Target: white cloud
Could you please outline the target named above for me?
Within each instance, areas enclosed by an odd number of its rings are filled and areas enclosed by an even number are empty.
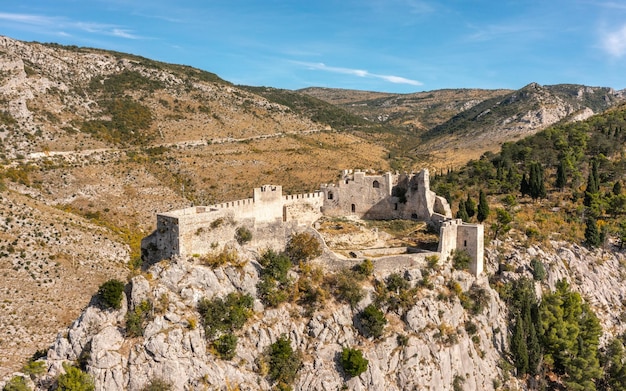
[[[617,57],[623,57],[626,53],[626,24],[619,29],[620,30],[605,33],[602,39],[602,45],[605,50],[612,56]]]
[[[34,25],[49,25],[58,22],[58,19],[39,15],[26,14],[6,13],[0,13],[0,20],[10,21],[15,22],[24,23]]]
[[[60,31],[55,31],[54,34],[65,36],[73,35],[67,30],[76,30],[96,34],[105,35],[128,39],[140,39],[140,36],[133,34],[131,30],[125,29],[118,25],[89,22],[75,21],[69,20],[65,18],[45,16],[33,14],[5,13],[0,13],[0,20],[22,24],[23,25],[36,26],[41,29],[52,30],[60,29]]]
[[[423,83],[403,77],[391,75],[383,75],[371,73],[365,70],[349,68],[327,66],[323,63],[314,63],[293,61],[296,63],[305,66],[309,69],[316,70],[320,70],[335,73],[353,75],[358,77],[375,78],[380,79],[397,84],[406,84],[416,86],[421,86]]]

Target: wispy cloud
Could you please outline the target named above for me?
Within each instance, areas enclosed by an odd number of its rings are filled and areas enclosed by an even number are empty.
[[[604,50],[612,56],[617,57],[623,57],[626,53],[626,25],[623,25],[621,28],[615,31],[607,32],[604,33],[601,39]]]
[[[34,25],[48,25],[53,24],[59,22],[59,19],[45,16],[29,14],[9,13],[0,13],[0,20],[12,22],[24,23]]]
[[[318,70],[335,73],[352,75],[358,77],[382,79],[391,83],[400,84],[406,84],[416,86],[420,86],[424,84],[420,81],[409,79],[404,77],[392,75],[384,75],[372,73],[366,70],[338,67],[328,66],[323,63],[315,63],[292,61],[295,63],[306,67],[312,70]]]
[[[67,31],[73,30],[95,34],[111,36],[128,39],[142,39],[139,35],[134,34],[132,30],[126,29],[118,25],[79,21],[70,20],[65,18],[32,14],[8,13],[0,13],[0,20],[10,22],[52,30],[58,30],[54,33],[69,37],[71,33]]]

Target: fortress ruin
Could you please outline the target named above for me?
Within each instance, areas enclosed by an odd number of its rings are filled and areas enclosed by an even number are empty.
[[[466,250],[471,257],[470,272],[477,276],[483,272],[484,228],[482,224],[470,224],[452,218],[450,207],[445,198],[436,195],[429,187],[429,172],[425,169],[415,174],[397,174],[369,175],[361,171],[344,170],[340,181],[335,184],[323,184],[317,192],[293,195],[283,195],[281,185],[266,185],[254,189],[252,198],[205,206],[196,206],[157,214],[157,229],[142,241],[142,254],[149,260],[168,259],[175,256],[184,257],[210,252],[226,243],[234,241],[236,229],[245,226],[252,234],[253,240],[251,244],[259,247],[282,247],[291,233],[312,227],[315,222],[323,216],[339,217],[348,216],[376,220],[407,219],[425,221],[440,231],[438,251],[440,258],[445,260],[455,250]]]

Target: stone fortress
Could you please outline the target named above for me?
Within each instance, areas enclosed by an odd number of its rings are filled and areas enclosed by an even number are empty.
[[[196,206],[157,214],[157,229],[142,241],[142,255],[149,260],[168,259],[175,256],[184,257],[209,253],[234,240],[238,227],[246,227],[252,234],[252,245],[258,248],[282,247],[291,233],[312,228],[314,223],[323,216],[337,217],[354,216],[359,218],[376,220],[407,219],[424,221],[440,231],[438,251],[440,259],[446,260],[453,250],[466,250],[471,257],[470,272],[477,276],[483,272],[484,228],[482,224],[470,224],[452,218],[450,207],[446,199],[429,190],[429,172],[425,169],[415,174],[397,174],[369,175],[361,171],[344,170],[340,181],[336,184],[323,184],[317,192],[293,195],[283,195],[281,185],[266,185],[254,189],[252,198],[205,206]]]

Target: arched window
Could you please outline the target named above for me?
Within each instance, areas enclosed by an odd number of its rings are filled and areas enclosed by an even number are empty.
[[[333,194],[334,193],[330,192],[328,194],[328,199],[331,200],[333,199]]]
[[[378,188],[380,187],[380,183],[376,180],[374,180],[373,183],[373,188]]]
[[[351,212],[354,213],[355,213],[356,209],[356,208],[355,204],[351,204]]]

